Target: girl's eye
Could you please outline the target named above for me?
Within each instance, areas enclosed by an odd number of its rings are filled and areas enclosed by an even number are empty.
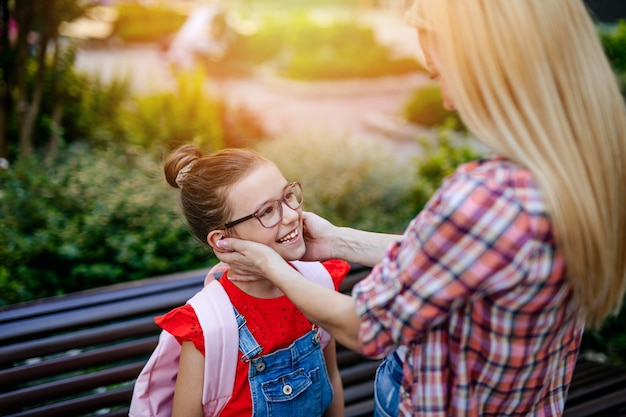
[[[271,206],[262,207],[260,211],[259,212],[259,217],[264,217],[272,215],[275,209],[273,205],[269,205]]]

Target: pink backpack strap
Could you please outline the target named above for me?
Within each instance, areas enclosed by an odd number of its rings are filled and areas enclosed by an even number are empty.
[[[233,392],[238,354],[238,328],[231,302],[221,284],[217,280],[207,278],[205,287],[188,301],[196,313],[203,331],[205,342],[205,362],[203,396],[202,400],[205,416],[217,416],[228,402]],[[181,346],[174,336],[162,330],[158,344],[136,381],[129,411],[129,417],[171,417],[174,391],[178,370]]]
[[[228,264],[223,262],[219,262],[219,263],[215,265],[210,269],[205,278],[204,282],[204,286],[206,286],[215,279],[216,276],[219,277],[229,269],[229,265]]]
[[[203,396],[202,400],[205,416],[211,416],[218,415],[230,399],[233,393],[238,355],[238,328],[232,304],[222,285],[214,279],[200,292],[190,299],[188,303],[194,308],[203,331],[205,343],[205,362]]]
[[[157,346],[135,382],[129,413],[129,417],[158,417],[171,416],[172,411],[174,391],[178,370],[181,347],[178,341],[169,333],[162,330]]]
[[[321,262],[314,262],[292,261],[291,264],[305,277],[326,287],[334,290],[335,288],[333,280],[328,271]],[[320,333],[322,348],[325,348],[331,338],[330,334],[322,328],[320,328]]]

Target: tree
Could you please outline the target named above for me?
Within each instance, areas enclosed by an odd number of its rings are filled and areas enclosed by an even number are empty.
[[[53,83],[51,91],[54,96],[58,93],[58,88],[54,84],[58,73],[63,70],[59,32],[60,22],[73,20],[83,15],[91,5],[80,0],[0,0],[0,13],[2,13],[0,49],[1,54],[0,85],[0,157],[8,158],[13,154],[21,156],[28,156],[34,153],[36,147],[33,137],[34,127],[39,116],[46,77],[51,77]],[[57,97],[51,97],[56,113],[51,123],[59,122],[62,106]],[[17,135],[11,135],[11,131],[16,131]],[[10,129],[15,124],[15,130]]]

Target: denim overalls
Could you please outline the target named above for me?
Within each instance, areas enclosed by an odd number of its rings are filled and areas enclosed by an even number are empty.
[[[377,369],[375,379],[375,404],[374,417],[397,417],[399,414],[399,396],[403,373],[403,363],[396,351],[385,357]]]
[[[250,362],[248,378],[252,397],[252,417],[321,416],[333,399],[332,387],[328,376],[317,327],[313,326],[312,330],[294,341],[290,346],[260,357],[262,348],[253,337],[246,325],[245,318],[234,308],[239,330],[239,349],[242,354],[242,360]]]

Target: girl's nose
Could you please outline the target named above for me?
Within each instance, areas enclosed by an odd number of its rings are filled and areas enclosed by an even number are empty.
[[[295,209],[295,210],[288,206],[286,203],[282,202],[283,220],[282,218],[283,223],[288,224],[299,218],[299,209]]]

